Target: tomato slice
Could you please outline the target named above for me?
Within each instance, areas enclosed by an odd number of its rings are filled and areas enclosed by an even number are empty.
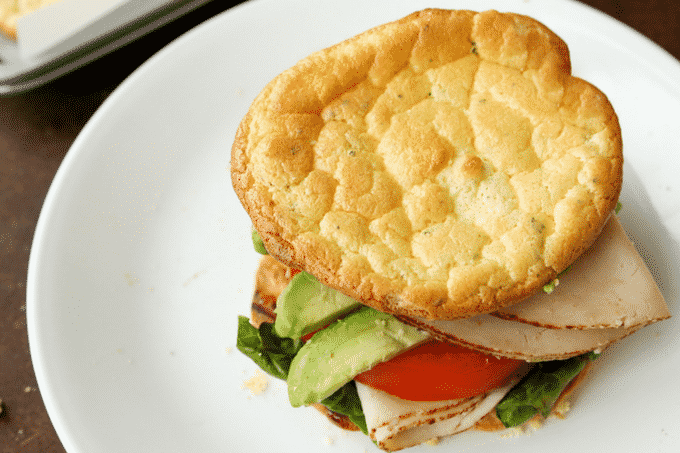
[[[504,384],[510,375],[522,365],[524,361],[502,358],[498,358],[459,346],[435,340],[430,340],[407,351],[386,362],[381,363],[355,377],[357,381],[403,399],[413,401],[436,401],[471,397],[491,390]]]

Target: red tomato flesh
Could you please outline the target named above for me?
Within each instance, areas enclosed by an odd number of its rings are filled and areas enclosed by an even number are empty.
[[[471,397],[488,391],[505,384],[509,376],[522,365],[524,361],[502,358],[498,358],[449,343],[434,340],[430,340],[407,351],[386,362],[380,363],[369,370],[356,376],[355,380],[373,388],[381,390],[405,400],[416,401],[436,401]]]

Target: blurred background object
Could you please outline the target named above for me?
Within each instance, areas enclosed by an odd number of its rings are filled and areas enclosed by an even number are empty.
[[[166,27],[177,19],[198,10],[204,19],[240,2],[215,2],[211,0],[146,0],[142,1],[126,0],[44,0],[22,1],[0,0],[0,75],[0,94],[18,93],[36,87],[81,67],[163,27],[163,32],[155,34],[165,40],[173,37],[180,28],[176,25]]]

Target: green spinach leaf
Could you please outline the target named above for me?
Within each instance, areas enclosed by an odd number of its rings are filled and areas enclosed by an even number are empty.
[[[249,319],[244,316],[239,316],[237,343],[237,349],[249,357],[268,374],[281,379],[286,380],[292,359],[297,353],[302,346],[302,341],[279,337],[273,330],[273,324],[267,323],[261,323],[259,329],[251,325]]]
[[[258,329],[252,325],[247,317],[239,316],[237,347],[240,351],[250,358],[267,373],[283,380],[287,379],[290,366],[292,360],[302,346],[302,341],[278,336],[274,330],[272,324],[262,323]],[[354,423],[366,434],[368,432],[365,418],[355,383],[351,381],[320,402],[331,410],[347,416]]]
[[[565,360],[540,362],[530,371],[528,375],[513,388],[496,407],[497,416],[506,428],[518,426],[526,422],[538,413],[545,417],[549,415],[555,402],[564,389],[569,383],[585,366],[588,362],[595,359],[599,354],[592,352]]]
[[[322,404],[331,410],[347,416],[355,425],[357,425],[364,434],[368,434],[366,421],[356,387],[355,381],[350,381],[338,390],[328,397],[321,401]]]

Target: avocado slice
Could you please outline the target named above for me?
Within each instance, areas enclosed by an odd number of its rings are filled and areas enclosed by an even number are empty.
[[[323,328],[334,320],[359,307],[361,304],[355,300],[341,293],[322,284],[312,275],[303,271],[294,276],[289,284],[278,297],[275,311],[276,315],[275,330],[278,336],[298,339],[307,334]]]
[[[254,249],[259,253],[263,255],[268,255],[268,253],[264,245],[264,243],[261,237],[255,228],[252,228],[251,233],[251,237],[253,244]]]
[[[364,307],[316,333],[299,351],[292,361],[287,381],[289,398],[291,405],[297,407],[320,401],[327,397],[359,374],[370,369],[377,364],[389,360],[402,352],[430,338],[429,334],[399,321],[393,316],[368,307]]]

